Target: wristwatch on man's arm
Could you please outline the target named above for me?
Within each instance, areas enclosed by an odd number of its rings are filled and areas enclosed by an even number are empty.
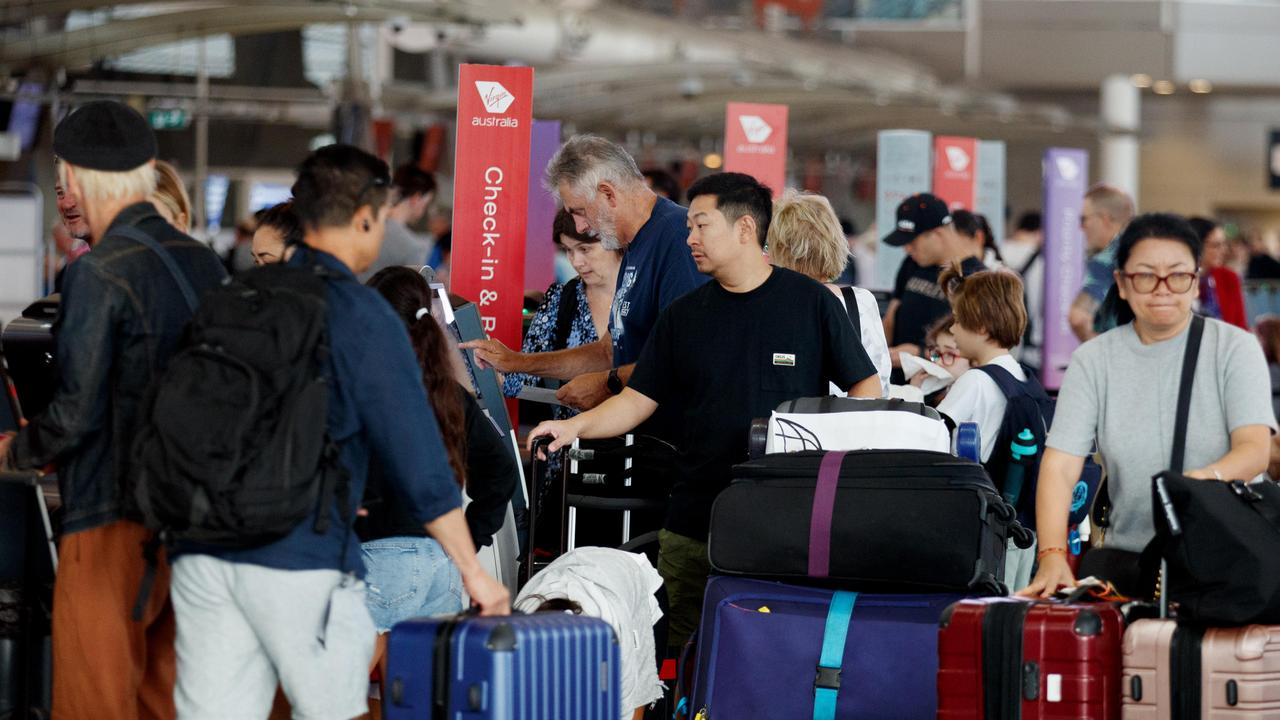
[[[624,385],[619,375],[618,368],[615,367],[608,372],[606,384],[607,388],[612,395],[617,395],[622,392]]]

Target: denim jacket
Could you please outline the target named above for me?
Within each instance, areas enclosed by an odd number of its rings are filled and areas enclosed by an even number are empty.
[[[17,435],[11,454],[17,467],[39,467],[56,461],[64,514],[63,532],[70,533],[102,526],[121,518],[121,490],[128,486],[127,460],[148,387],[165,367],[191,314],[181,292],[159,256],[138,241],[112,233],[125,224],[140,228],[167,248],[198,296],[221,283],[227,275],[214,251],[170,226],[147,201],[123,208],[94,249],[66,268],[59,316],[54,325],[55,353],[59,376],[58,386],[50,405]]]

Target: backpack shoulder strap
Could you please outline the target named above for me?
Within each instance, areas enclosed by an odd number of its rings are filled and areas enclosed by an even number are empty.
[[[859,307],[856,298],[856,294],[853,288],[848,286],[840,287],[842,296],[845,301],[847,314],[851,321],[858,337],[860,338],[862,332]]]
[[[1037,247],[1024,264],[1017,271],[1020,277],[1025,277],[1025,275],[1030,269],[1037,259],[1039,259],[1042,253],[1042,247]]]
[[[1026,389],[1023,383],[1019,381],[1006,369],[997,365],[987,364],[975,368],[989,376],[996,384],[1007,399],[1026,393]]]
[[[194,314],[198,305],[198,300],[195,292],[190,283],[181,271],[171,253],[161,244],[153,238],[135,227],[127,225],[123,225],[112,229],[111,234],[127,237],[145,246],[158,256],[178,286],[190,311]]]
[[[554,349],[565,349],[572,329],[572,324],[577,314],[578,309],[577,292],[581,281],[579,277],[575,277],[563,284],[557,310],[555,330],[555,344]]]

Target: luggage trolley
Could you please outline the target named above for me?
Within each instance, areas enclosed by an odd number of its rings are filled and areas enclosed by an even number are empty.
[[[622,512],[622,523],[618,548],[634,551],[656,542],[656,529],[634,536],[633,513],[660,512],[666,508],[677,452],[675,447],[655,437],[630,434],[622,437],[594,440],[578,440],[560,451],[564,459],[561,480],[560,500],[566,516],[560,527],[559,555],[578,546],[579,510]],[[526,578],[534,574],[535,533],[538,513],[546,511],[539,504],[539,492],[531,492],[529,541],[526,556]],[[537,478],[543,462],[536,457],[550,444],[550,438],[540,438],[534,443],[531,476]]]

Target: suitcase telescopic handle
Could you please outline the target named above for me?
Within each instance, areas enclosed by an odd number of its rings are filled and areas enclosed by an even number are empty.
[[[525,581],[531,578],[534,572],[536,529],[537,516],[539,511],[538,502],[540,491],[540,485],[539,480],[543,473],[542,469],[550,460],[550,453],[548,449],[553,440],[552,436],[541,436],[534,439],[531,447],[530,468],[530,478],[531,490],[528,500],[528,532],[527,551],[525,559]],[[539,454],[545,455],[545,460],[539,460]]]

